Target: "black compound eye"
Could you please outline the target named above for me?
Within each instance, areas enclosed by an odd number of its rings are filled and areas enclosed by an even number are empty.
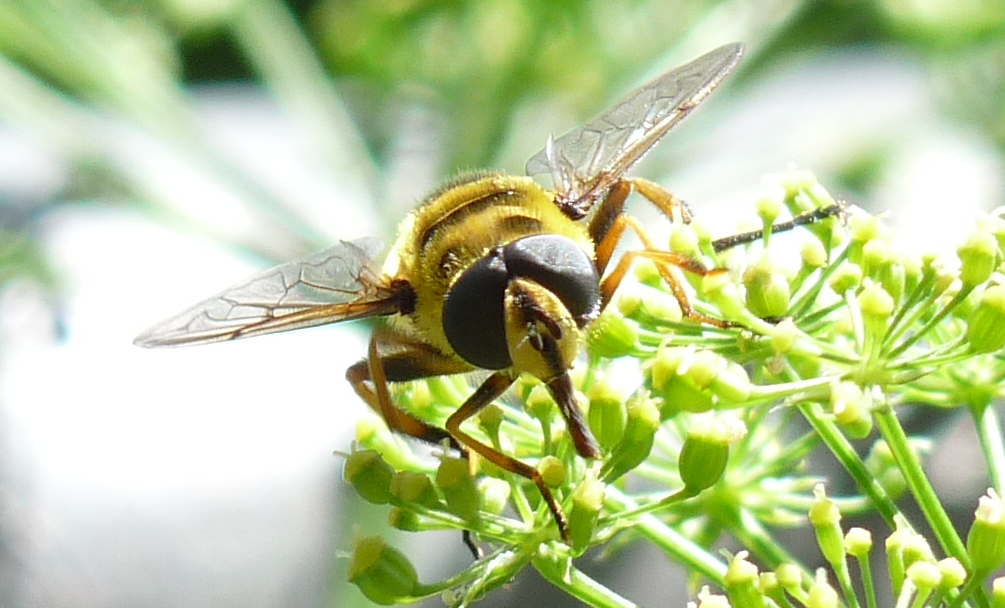
[[[443,309],[443,327],[447,339],[458,355],[471,364],[484,369],[505,369],[512,365],[506,339],[504,308],[505,293],[509,278],[506,265],[500,251],[496,250],[476,262],[463,272],[448,292]]]
[[[559,235],[544,234],[522,238],[507,245],[504,250],[506,267],[511,275],[533,280],[556,295],[577,322],[584,321],[597,313],[601,303],[600,278],[595,263],[583,249],[570,239]]]

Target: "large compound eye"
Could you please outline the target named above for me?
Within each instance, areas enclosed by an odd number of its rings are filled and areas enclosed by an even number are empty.
[[[511,275],[533,280],[555,294],[581,326],[598,312],[601,300],[600,279],[595,263],[582,248],[570,239],[559,235],[544,234],[522,238],[507,245],[504,250],[506,267]]]
[[[466,269],[454,283],[447,295],[443,311],[443,327],[447,339],[458,355],[471,364],[481,368],[494,370],[509,368],[512,364],[506,340],[504,309],[505,293],[509,278],[501,250],[495,250]]]

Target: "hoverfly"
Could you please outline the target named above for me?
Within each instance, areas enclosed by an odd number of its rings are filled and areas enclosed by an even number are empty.
[[[349,367],[345,376],[360,397],[396,431],[430,442],[448,441],[466,453],[472,451],[501,468],[534,481],[552,514],[563,539],[568,541],[567,521],[559,504],[537,469],[472,437],[463,428],[464,423],[503,394],[522,373],[540,379],[557,403],[578,454],[585,458],[600,458],[601,450],[584,419],[569,374],[581,349],[582,331],[605,307],[636,257],[653,260],[690,319],[725,327],[724,321],[703,316],[691,307],[672,266],[703,275],[710,272],[701,262],[656,248],[638,222],[623,211],[627,196],[635,190],[669,217],[689,220],[684,204],[657,184],[625,174],[666,133],[705,99],[742,59],[743,45],[728,43],[636,89],[600,116],[549,143],[527,162],[528,175],[550,174],[554,189],[545,189],[531,179],[494,172],[473,173],[454,179],[426,198],[400,225],[398,237],[381,268],[374,261],[384,247],[373,237],[341,242],[315,255],[261,272],[151,328],[134,339],[140,347],[163,347],[217,342],[369,317],[389,317],[386,325],[372,333],[366,358]],[[491,373],[440,429],[394,406],[387,384],[481,369]],[[638,234],[644,248],[626,253],[610,268],[615,247],[629,228]]]

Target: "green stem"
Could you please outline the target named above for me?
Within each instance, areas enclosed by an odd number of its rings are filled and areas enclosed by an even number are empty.
[[[858,558],[859,568],[863,591],[866,599],[867,608],[878,608],[877,598],[875,592],[875,585],[872,573],[869,556],[866,552],[865,554]]]
[[[726,571],[726,565],[700,546],[666,525],[653,515],[641,515],[631,530],[650,541],[688,569],[708,579],[714,584],[721,587]],[[615,513],[636,509],[640,506],[614,486],[607,486],[605,505]]]
[[[1003,494],[1003,481],[1005,481],[1005,446],[1002,435],[1000,419],[994,406],[985,405],[971,408],[971,412],[975,419],[975,424],[987,467],[991,484],[999,494]]]
[[[556,587],[564,591],[573,597],[590,606],[598,608],[635,608],[636,604],[616,594],[575,568],[566,560],[562,560],[550,555],[536,557],[531,561],[533,565],[543,577]]]
[[[969,571],[972,566],[964,544],[954,529],[950,520],[909,444],[908,439],[891,406],[874,411],[874,416],[881,434],[887,443],[915,499],[925,516],[935,535],[946,554],[956,558]]]
[[[848,440],[831,419],[824,415],[819,405],[812,403],[801,403],[799,407],[805,418],[856,483],[861,491],[868,496],[872,503],[891,529],[895,527],[894,518],[900,511],[875,477],[869,472],[864,463]]]

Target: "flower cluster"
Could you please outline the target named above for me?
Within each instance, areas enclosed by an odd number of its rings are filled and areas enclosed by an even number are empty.
[[[761,229],[717,240],[699,222],[673,227],[669,248],[723,271],[700,276],[673,269],[695,312],[724,322],[720,328],[691,321],[656,267],[642,260],[586,334],[588,355],[573,375],[588,422],[603,451],[603,458],[588,462],[577,455],[547,390],[534,380],[521,379],[503,399],[483,411],[468,431],[482,442],[535,467],[557,498],[569,524],[566,543],[534,484],[473,456],[462,458],[447,444],[422,457],[374,416],[359,423],[356,449],[346,458],[345,477],[369,503],[388,505],[391,526],[411,532],[439,529],[462,530],[477,558],[463,571],[438,583],[422,584],[405,555],[377,538],[360,539],[352,562],[350,578],[371,600],[383,604],[405,603],[440,593],[449,605],[467,605],[530,566],[578,599],[594,606],[627,606],[632,604],[576,569],[575,558],[603,544],[611,551],[636,540],[652,543],[706,586],[697,594],[698,606],[859,606],[859,594],[876,606],[870,560],[873,531],[841,528],[841,515],[875,513],[884,524],[891,591],[902,605],[1005,605],[1005,583],[986,584],[1005,559],[1005,508],[994,488],[982,499],[966,542],[954,528],[920,463],[928,445],[922,437],[908,437],[896,414],[903,407],[957,408],[973,417],[988,463],[991,487],[1002,490],[1005,456],[993,403],[1005,385],[1005,272],[1005,221],[997,214],[982,219],[952,257],[905,254],[880,218],[842,208],[808,173],[790,172],[755,206]],[[443,422],[473,390],[464,377],[430,379],[394,387],[394,400],[425,421]],[[830,499],[807,464],[808,454],[822,445],[832,453],[858,488],[856,494]],[[804,526],[810,522],[830,573],[795,563],[775,534],[779,528]],[[909,493],[922,511],[924,526],[911,523],[894,501]],[[712,548],[726,537],[744,549],[726,561]],[[848,557],[857,563],[861,584],[854,584]],[[927,541],[915,529],[932,530]],[[785,212],[798,220],[778,222]]]

